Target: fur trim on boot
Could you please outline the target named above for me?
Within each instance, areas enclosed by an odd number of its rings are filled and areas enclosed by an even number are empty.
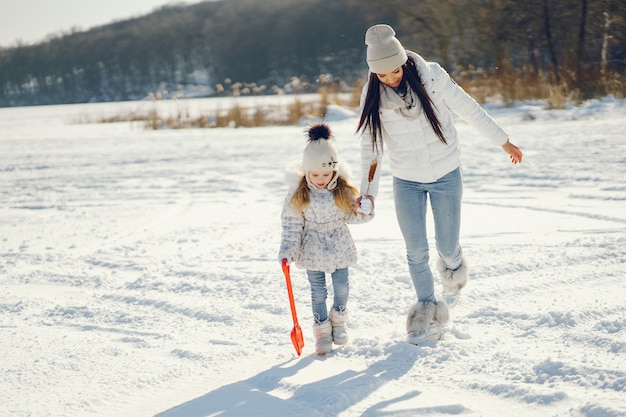
[[[449,318],[449,312],[447,304],[444,301],[437,304],[427,301],[417,303],[411,307],[408,314],[406,326],[407,332],[407,342],[414,344],[419,344],[424,342],[429,339],[436,340],[441,340],[442,326],[448,322]]]
[[[437,270],[438,270],[442,280],[442,286],[446,289],[450,291],[459,291],[467,285],[469,271],[465,257],[463,256],[461,266],[455,270],[451,270],[446,268],[444,263],[441,257],[437,262]]]
[[[443,288],[442,295],[444,299],[451,308],[455,306],[458,301],[460,295],[460,291],[467,284],[469,272],[466,259],[463,256],[461,266],[455,270],[447,269],[441,257],[437,262],[437,266],[436,266],[441,278]]]
[[[345,345],[348,341],[348,336],[346,326],[348,319],[348,314],[347,310],[338,311],[333,308],[332,307],[329,317],[332,327],[332,338],[334,343],[338,345]]]
[[[328,319],[321,323],[317,323],[313,325],[313,331],[316,342],[316,354],[321,355],[332,352],[332,329],[330,321]]]

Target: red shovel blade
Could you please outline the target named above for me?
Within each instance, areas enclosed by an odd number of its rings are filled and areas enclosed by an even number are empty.
[[[286,279],[286,283],[287,287],[291,310],[294,326],[291,332],[291,339],[298,356],[300,356],[304,345],[304,338],[300,327],[298,322],[292,288],[290,276],[290,269],[286,259],[282,263],[282,268]]]
[[[291,339],[295,349],[299,357],[301,355],[302,349],[304,346],[304,340],[301,328],[297,323],[292,330],[291,333]]]

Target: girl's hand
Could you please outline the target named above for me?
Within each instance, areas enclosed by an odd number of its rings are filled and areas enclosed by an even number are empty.
[[[513,164],[517,164],[522,162],[522,153],[520,149],[509,141],[507,141],[502,147],[505,152],[509,154],[511,161]]]
[[[367,215],[371,214],[374,210],[374,196],[359,196],[355,203],[355,213],[361,213]],[[365,200],[362,199],[365,198]]]

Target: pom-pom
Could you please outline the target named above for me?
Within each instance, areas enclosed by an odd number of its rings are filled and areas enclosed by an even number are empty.
[[[307,134],[309,141],[313,141],[321,139],[325,139],[327,140],[332,138],[332,134],[330,129],[327,125],[323,123],[319,123],[312,126],[308,129]]]

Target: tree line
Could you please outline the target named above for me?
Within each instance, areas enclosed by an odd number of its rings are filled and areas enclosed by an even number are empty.
[[[626,0],[419,0],[218,0],[189,5],[166,6],[141,17],[115,22],[87,30],[56,34],[39,43],[0,48],[0,106],[10,106],[130,100],[148,97],[207,96],[222,94],[264,94],[300,91],[315,91],[319,86],[329,84],[344,89],[366,76],[364,34],[367,27],[378,22],[392,24],[405,47],[418,51],[426,58],[439,61],[453,74],[489,73],[522,71],[547,75],[552,83],[566,83],[589,97],[600,94],[594,81],[608,73],[616,73],[623,82],[626,59]]]

